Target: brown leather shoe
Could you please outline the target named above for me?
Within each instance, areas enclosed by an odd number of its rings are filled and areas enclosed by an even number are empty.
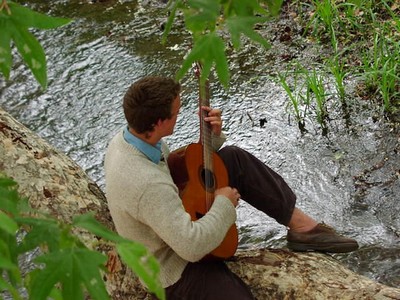
[[[358,249],[358,243],[353,239],[344,237],[336,233],[333,228],[323,223],[320,223],[310,231],[300,233],[289,230],[287,236],[287,247],[292,250],[297,251],[317,251],[322,252],[341,253],[350,252]]]

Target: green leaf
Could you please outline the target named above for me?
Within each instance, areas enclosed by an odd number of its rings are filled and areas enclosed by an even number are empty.
[[[268,11],[267,11],[260,6],[259,1],[260,0],[248,0],[244,1],[240,0],[231,0],[226,5],[224,12],[226,17],[237,15],[238,16],[253,16],[255,12],[256,13],[263,15],[268,15]]]
[[[62,233],[60,226],[56,220],[50,219],[28,218],[17,218],[17,221],[21,224],[32,226],[29,231],[24,238],[18,247],[18,253],[23,253],[33,249],[39,246],[46,245],[50,251],[54,251],[60,248]]]
[[[12,37],[18,50],[22,57],[29,67],[34,75],[36,79],[41,85],[44,90],[47,85],[47,78],[46,59],[45,54],[42,47],[35,37],[25,28],[21,27],[14,23],[14,29],[12,32]]]
[[[104,255],[88,249],[76,248],[66,249],[46,254],[36,258],[35,262],[44,263],[46,267],[38,271],[32,278],[30,289],[30,299],[45,300],[52,291],[55,284],[60,283],[62,287],[63,300],[74,300],[83,299],[83,295],[82,286],[84,285],[90,294],[92,299],[109,299],[106,288],[105,287],[99,269],[103,267],[107,259]]]
[[[13,270],[18,270],[18,266],[10,261],[5,259],[3,256],[2,259],[0,261],[0,269]]]
[[[223,41],[219,36],[214,33],[209,33],[202,36],[194,43],[193,47],[182,64],[182,68],[178,71],[177,76],[178,80],[182,78],[188,71],[195,62],[199,61],[202,63],[203,67],[201,78],[201,81],[204,83],[206,79],[209,75],[211,71],[213,64],[215,64],[218,77],[221,83],[226,87],[228,86],[229,82],[229,72],[227,60],[225,52],[225,45]]]
[[[72,269],[72,259],[71,250],[62,250],[52,253],[46,254],[36,258],[35,261],[39,263],[45,263],[46,267],[39,270],[35,270],[35,276],[33,276],[31,281],[31,285],[29,289],[30,293],[30,299],[45,300],[51,292],[53,288],[58,282],[62,283],[64,280],[64,278],[71,278],[72,276],[71,267]],[[80,285],[77,290],[81,291]]]
[[[14,251],[16,244],[16,240],[15,235],[12,236],[8,235],[0,234],[0,274],[4,269],[8,275],[8,279],[12,284],[17,284],[21,282],[21,274],[18,265],[18,257]]]
[[[5,9],[0,12],[0,27],[2,31],[0,38],[0,70],[7,79],[9,78],[12,65],[12,55],[10,45],[11,38],[13,40],[20,54],[25,62],[31,70],[34,76],[44,90],[47,85],[47,77],[46,58],[41,45],[36,39],[28,30],[28,28],[49,29],[58,27],[70,23],[70,19],[51,17],[34,11],[28,8],[12,2],[8,0],[7,4],[10,10],[10,15]]]
[[[9,27],[10,25],[7,19],[5,18],[0,14],[0,27],[2,31],[0,35],[0,70],[3,74],[6,79],[9,79],[12,64],[11,45],[10,47],[11,40],[11,36],[9,31]]]
[[[8,177],[3,177],[3,176],[0,172],[0,188],[16,188],[18,186],[17,182],[16,182],[12,179]]]
[[[74,217],[72,225],[83,228],[98,236],[114,242],[122,242],[126,241],[125,239],[118,235],[118,234],[111,231],[101,224],[94,218],[93,213],[87,213],[89,214],[79,215]]]
[[[61,291],[56,287],[54,287],[50,293],[50,295],[49,293],[50,299],[55,300],[63,300],[63,297]]]
[[[13,235],[8,234],[4,231],[0,230],[0,253],[1,257],[4,257],[15,263],[17,263],[17,255],[15,250],[16,245],[16,238],[15,234]]]
[[[267,4],[268,8],[269,11],[272,16],[276,16],[279,14],[281,7],[283,3],[283,0],[263,0],[260,2],[263,2]]]
[[[7,273],[9,281],[13,283],[20,283],[22,279],[21,280],[21,275],[18,264],[17,259],[14,260],[16,261],[12,261],[8,254],[3,253],[1,250],[0,255],[1,253],[0,266],[0,273],[2,273],[3,269]]]
[[[92,251],[88,249],[76,249],[73,254],[74,270],[72,277],[76,278],[80,275],[80,280],[75,280],[79,282],[69,281],[71,286],[73,284],[80,285],[80,281],[82,282],[90,294],[93,299],[109,299],[108,294],[103,281],[99,270],[103,268],[107,260],[107,257],[95,251]],[[72,300],[74,300],[78,298],[70,298]],[[63,287],[65,286],[63,282]],[[65,288],[63,288],[64,293]]]
[[[18,227],[17,223],[6,214],[2,211],[0,209],[0,230],[4,230],[4,231],[12,236],[16,235],[17,232],[19,227]]]
[[[0,292],[2,291],[6,291],[6,290],[10,293],[13,298],[11,299],[22,299],[17,289],[8,282],[2,277],[0,277]],[[4,299],[1,297],[0,295],[0,299]]]
[[[20,214],[27,213],[31,213],[33,210],[31,206],[30,207],[29,199],[26,197],[20,197],[19,195],[19,199],[17,205],[17,209],[19,213]]]
[[[17,246],[17,242],[15,234],[13,235],[8,234],[3,231],[0,230],[0,257],[4,260],[6,260],[17,266],[18,266],[18,255],[16,250]],[[15,284],[21,281],[19,270],[16,270],[12,268],[7,270],[8,278],[12,284]]]
[[[10,286],[11,285],[7,282],[5,280],[3,277],[0,277],[0,292],[8,290],[8,289]],[[4,299],[2,298],[0,298],[0,299]]]
[[[247,36],[254,41],[259,43],[266,48],[270,48],[270,44],[258,33],[254,29],[254,24],[261,22],[267,21],[267,18],[255,17],[250,17],[234,16],[226,19],[227,26],[231,35],[233,45],[236,49],[240,47],[241,43],[240,42],[240,35],[243,34]]]
[[[208,21],[212,21],[216,19],[219,15],[220,7],[218,1],[212,0],[189,0],[188,2],[187,0],[188,7],[196,12],[195,14],[199,19],[200,20]]]
[[[176,1],[171,0],[168,2],[167,9],[169,12],[168,18],[166,23],[164,29],[162,37],[162,44],[165,44],[168,35],[171,30],[176,14],[177,9],[181,2],[181,0],[178,0]]]
[[[217,20],[220,14],[220,6],[218,1],[212,0],[190,0],[186,2],[188,7],[185,11],[185,22],[186,28],[196,34],[204,31],[207,29],[214,31]]]
[[[228,87],[229,83],[229,69],[227,60],[225,52],[225,45],[221,38],[217,37],[214,41],[213,53],[213,57],[215,62],[215,66],[218,77],[220,81],[224,87]]]
[[[28,8],[12,2],[7,2],[11,12],[10,18],[21,27],[44,29],[51,29],[59,27],[69,23],[72,20],[70,19],[55,17],[48,16],[34,11]]]
[[[144,246],[140,244],[133,242],[118,243],[116,247],[121,258],[143,281],[150,291],[154,293],[161,300],[165,299],[165,291],[161,286],[158,280],[159,266],[154,256],[152,256]]]
[[[154,257],[150,255],[147,249],[143,245],[124,239],[117,234],[109,230],[98,222],[94,217],[92,213],[76,216],[73,220],[73,225],[84,228],[97,235],[117,243],[116,247],[123,261],[127,263],[138,276],[146,283],[150,290],[159,295],[163,295],[163,290],[159,285],[156,277],[159,271],[158,264]]]
[[[0,209],[8,213],[13,215],[17,215],[18,213],[17,207],[20,199],[17,191],[4,186],[0,186]]]

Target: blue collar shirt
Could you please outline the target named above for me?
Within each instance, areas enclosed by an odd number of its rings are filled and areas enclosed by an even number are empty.
[[[162,156],[161,145],[161,140],[154,146],[147,143],[135,136],[129,131],[128,126],[126,126],[123,131],[123,136],[126,142],[127,142],[136,148],[149,158],[149,160],[150,160],[156,164],[159,164],[160,161]]]

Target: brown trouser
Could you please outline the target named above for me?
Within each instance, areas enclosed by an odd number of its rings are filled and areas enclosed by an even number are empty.
[[[223,261],[209,261],[207,262],[203,262],[189,263],[186,267],[179,281],[166,289],[166,299],[170,300],[250,300],[254,299],[248,286],[235,274],[230,271]]]
[[[237,188],[243,199],[251,205],[274,219],[281,224],[288,225],[295,206],[296,197],[283,178],[251,154],[237,147],[232,146],[228,146],[221,149],[218,153],[222,159],[228,171],[230,186]],[[195,263],[189,263],[185,269],[179,281],[166,289],[167,300],[246,300],[254,299],[248,286],[235,274],[230,271],[224,262],[216,261],[210,262],[203,261]]]
[[[263,212],[274,219],[279,223],[284,225],[288,225],[294,209],[296,201],[296,196],[287,184],[282,177],[251,154],[240,148],[233,146],[227,146],[219,150],[218,154],[224,162],[229,176],[229,182],[230,186],[238,189],[242,199],[257,209]]]

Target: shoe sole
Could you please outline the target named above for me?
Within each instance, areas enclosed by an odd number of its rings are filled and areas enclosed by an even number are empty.
[[[307,244],[299,243],[287,242],[287,247],[292,250],[294,251],[303,252],[309,252],[313,251],[322,252],[341,253],[345,253],[354,251],[358,249],[358,244],[350,243],[343,243],[335,245]]]

